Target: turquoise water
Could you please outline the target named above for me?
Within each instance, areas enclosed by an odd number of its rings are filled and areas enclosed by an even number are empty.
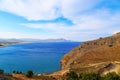
[[[5,47],[1,47],[0,50],[0,69],[4,69],[6,73],[12,73],[13,70],[20,71],[24,72],[24,73],[29,70],[33,70],[33,72],[37,74],[38,73],[48,73],[56,71],[60,69],[60,61],[62,57],[72,49],[80,44],[79,42],[57,42],[53,43],[37,43],[21,44],[12,45]]]

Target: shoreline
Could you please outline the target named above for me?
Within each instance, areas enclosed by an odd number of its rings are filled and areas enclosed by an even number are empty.
[[[26,44],[31,43],[33,42],[0,42],[0,47],[5,47],[10,45],[21,44]]]
[[[0,42],[0,48],[2,48],[13,45],[22,44],[37,43],[39,42]],[[36,73],[36,75],[43,74],[47,75],[57,72],[61,70],[61,67],[59,70],[51,72],[41,73]],[[40,41],[40,43],[41,43],[41,42]],[[43,42],[42,41],[42,43],[43,43]],[[46,42],[45,41],[45,43],[46,43]],[[11,74],[11,73],[10,72],[10,74]]]
[[[59,74],[59,76],[69,71],[70,70],[62,70],[60,66],[60,69],[56,71],[43,73],[37,73],[34,75],[39,76],[43,75],[46,76],[58,76]],[[10,46],[12,45],[23,44],[36,43],[34,42],[0,42],[0,46],[1,44],[0,48]],[[8,73],[11,74],[13,73]],[[33,70],[33,72],[34,72],[34,71]]]

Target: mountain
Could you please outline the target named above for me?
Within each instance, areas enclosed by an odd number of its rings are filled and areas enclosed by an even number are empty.
[[[19,39],[0,39],[0,42],[23,42],[23,40]]]
[[[70,40],[68,40],[60,38],[61,39],[22,39],[20,40],[25,41],[28,42],[26,41],[31,42],[73,42]]]
[[[0,42],[73,42],[71,40],[61,39],[63,38],[59,39],[43,39],[45,40],[39,39],[0,39]]]
[[[73,70],[79,73],[84,72],[96,72],[101,74],[105,74],[111,72],[115,72],[119,74],[120,74],[120,33],[117,33],[113,35],[108,37],[102,38],[98,38],[100,39],[84,42],[79,46],[75,48],[72,50],[62,58],[61,62],[62,70],[68,70],[66,69]]]

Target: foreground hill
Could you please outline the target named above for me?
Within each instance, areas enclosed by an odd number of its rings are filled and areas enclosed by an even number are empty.
[[[84,71],[88,72],[88,71],[103,73],[114,72],[119,73],[120,71],[120,33],[117,33],[112,36],[104,38],[96,39],[98,40],[88,41],[83,43],[79,46],[74,49],[64,56],[61,61],[62,67],[62,69],[66,69],[73,70],[77,72],[86,72]]]

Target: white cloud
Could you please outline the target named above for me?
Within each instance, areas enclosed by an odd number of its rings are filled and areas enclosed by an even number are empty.
[[[22,24],[20,25],[32,28],[36,28],[49,31],[52,31],[52,35],[50,36],[59,37],[66,38],[74,40],[80,40],[93,39],[104,36],[107,36],[111,34],[115,31],[118,30],[116,31],[120,30],[120,25],[119,21],[120,23],[120,17],[118,20],[119,15],[118,15],[120,12],[115,12],[117,13],[111,14],[109,11],[105,10],[97,10],[96,12],[85,15],[81,15],[76,19],[74,20],[76,20],[75,25],[70,26],[62,24],[63,23],[52,23],[40,24],[30,23]]]
[[[93,8],[98,4],[96,3],[98,3],[102,0],[63,0],[62,5],[62,14],[67,18],[71,20],[72,20],[76,17],[80,16],[82,12],[83,13],[84,11],[88,11]]]
[[[0,10],[7,12],[9,12],[23,17],[29,20],[45,20],[54,19],[62,15],[61,14],[59,11],[59,0],[0,0]]]
[[[116,31],[119,31],[120,29],[120,11],[112,11],[103,6],[103,8],[94,8],[101,2],[105,0],[0,0],[0,10],[11,13],[17,15],[21,16],[29,20],[52,20],[57,18],[61,16],[63,16],[68,19],[72,21],[75,24],[71,26],[66,25],[62,23],[44,23],[40,24],[32,23],[24,23],[20,24],[20,25],[31,28],[35,28],[45,30],[49,32],[50,31],[53,33],[48,33],[51,35],[45,34],[40,34],[40,37],[51,38],[57,38],[61,37],[62,38],[66,38],[76,40],[84,39],[84,40],[88,39],[92,39],[100,36],[106,34],[111,34]],[[28,36],[32,36],[30,35],[25,35]],[[34,35],[31,37],[35,37]]]
[[[77,17],[82,12],[90,9],[97,5],[101,0],[0,0],[0,10],[11,13],[13,13],[13,14],[21,16],[29,20],[49,20],[57,18],[61,16],[63,16],[71,20],[73,19],[71,18]]]
[[[112,13],[108,10],[97,10],[93,12],[88,14],[84,14],[79,16],[73,20],[75,24],[70,26],[68,25],[63,24],[65,23],[44,23],[46,24],[42,23],[38,24],[34,23],[26,23],[20,24],[27,27],[36,28],[38,28],[47,30],[51,30],[58,31],[63,30],[68,31],[66,30],[70,31],[68,30],[72,31],[70,30],[78,31],[87,30],[85,29],[90,30],[97,30],[110,27],[113,26],[114,26],[113,28],[120,26],[120,17],[119,19],[120,15],[119,17],[120,12],[116,12],[111,14]]]

